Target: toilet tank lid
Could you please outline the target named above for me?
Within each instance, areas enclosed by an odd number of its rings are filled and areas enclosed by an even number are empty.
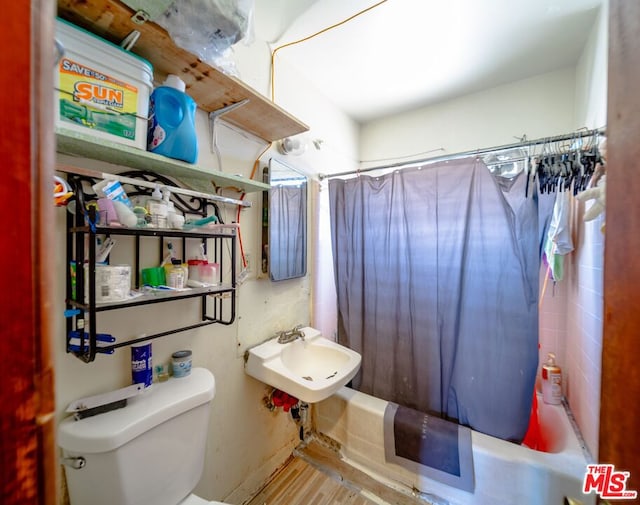
[[[155,384],[141,394],[129,400],[126,407],[76,421],[71,417],[64,419],[60,424],[58,431],[58,445],[64,449],[75,452],[94,453],[106,452],[117,448],[154,427],[176,416],[212,400],[215,394],[215,378],[209,370],[202,368],[193,368],[189,376],[178,378],[172,378],[165,382]]]

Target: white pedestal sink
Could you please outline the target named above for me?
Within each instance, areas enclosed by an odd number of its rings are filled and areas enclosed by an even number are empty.
[[[265,383],[283,391],[307,403],[318,402],[330,396],[352,379],[359,369],[361,361],[360,354],[323,337],[319,331],[310,327],[304,327],[299,330],[304,334],[304,339],[298,338],[288,343],[279,343],[277,337],[247,350],[245,369],[247,374]]]

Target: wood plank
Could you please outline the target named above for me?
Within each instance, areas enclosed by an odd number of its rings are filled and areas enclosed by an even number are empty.
[[[640,213],[637,202],[640,184],[640,94],[640,3],[623,0],[612,0],[610,4],[608,107],[607,183],[604,279],[604,322],[599,446],[599,461],[614,464],[618,470],[631,472],[626,489],[640,491],[640,440],[637,423],[640,415],[640,370],[637,360],[640,355],[640,313],[636,305],[640,283],[640,264],[636,254],[640,246]]]
[[[293,458],[275,477],[267,486],[246,505],[380,505],[379,503],[372,501],[361,495],[360,490],[346,485],[319,470],[301,458]]]
[[[225,74],[202,61],[191,53],[176,46],[166,31],[155,23],[149,22],[139,25],[132,21],[133,10],[117,0],[58,0],[58,16],[112,42],[118,44],[133,30],[137,30],[142,34],[131,51],[153,63],[156,80],[161,82],[167,74],[174,74],[179,76],[185,81],[188,93],[196,102],[201,109],[211,112],[246,99],[250,102],[223,116],[225,120],[263,139],[271,142],[306,131],[309,127],[301,122],[265,97],[236,78]]]
[[[356,488],[365,490],[386,502],[398,505],[425,505],[427,502],[419,495],[415,496],[403,493],[380,482],[345,462],[336,452],[315,441],[311,441],[308,445],[297,448],[295,454],[302,459],[315,466],[336,475],[343,481],[350,483]]]
[[[31,63],[34,72],[31,90],[34,96],[31,108],[31,129],[34,135],[31,145],[35,192],[31,234],[36,237],[35,257],[32,266],[35,277],[33,315],[36,370],[34,380],[38,403],[35,421],[38,432],[38,464],[39,478],[37,503],[44,505],[54,505],[58,503],[59,473],[59,451],[56,443],[54,346],[58,335],[53,314],[53,302],[58,292],[56,288],[57,274],[49,262],[37,260],[51,255],[50,245],[54,242],[55,228],[51,197],[51,182],[55,160],[55,139],[51,126],[54,121],[54,112],[51,106],[51,91],[53,84],[52,69],[55,63],[51,48],[56,34],[53,18],[55,7],[51,2],[44,0],[31,1]]]
[[[314,441],[297,448],[294,453],[295,457],[246,505],[377,505],[385,504],[402,505],[429,505],[424,496],[414,496],[400,492],[383,484],[343,461],[338,453]]]
[[[50,248],[53,243],[52,175],[54,144],[51,126],[53,122],[51,102],[53,57],[53,5],[45,0],[33,0],[29,2],[13,2],[3,5],[4,22],[0,42],[5,49],[0,54],[2,68],[9,71],[0,72],[0,107],[8,119],[0,140],[0,152],[6,169],[0,189],[1,223],[5,234],[2,241],[9,246],[0,251],[1,262],[6,265],[4,279],[8,288],[0,294],[3,322],[0,332],[0,352],[8,358],[0,392],[0,503],[5,505],[56,504],[57,450],[55,446],[55,410],[52,345],[53,323],[52,309],[55,289],[54,272]]]

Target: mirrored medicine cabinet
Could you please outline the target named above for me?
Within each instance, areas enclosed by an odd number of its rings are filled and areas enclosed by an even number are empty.
[[[268,273],[271,281],[280,281],[305,276],[307,269],[307,177],[300,171],[277,159],[272,158],[263,173],[264,181],[271,185],[270,190],[263,193],[262,259],[262,273]]]

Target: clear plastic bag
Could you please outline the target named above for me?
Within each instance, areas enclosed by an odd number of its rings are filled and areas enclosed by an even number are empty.
[[[167,30],[171,37],[178,46],[195,54],[203,61],[229,74],[236,75],[235,65],[232,59],[231,46],[241,40],[248,38],[252,38],[253,26],[252,20],[254,7],[254,0],[176,0],[157,22]]]

